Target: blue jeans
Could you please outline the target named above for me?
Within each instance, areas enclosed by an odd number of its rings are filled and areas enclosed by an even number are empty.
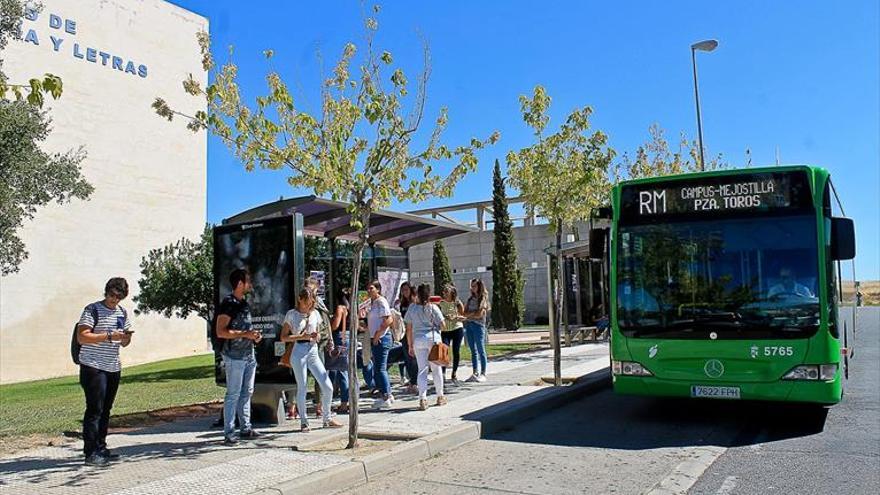
[[[226,379],[226,394],[224,400],[224,435],[229,438],[234,434],[236,412],[238,415],[241,431],[251,431],[251,425],[250,417],[251,411],[251,398],[253,393],[256,364],[256,358],[252,355],[243,359],[233,359],[223,356]]]
[[[343,404],[347,404],[349,400],[349,388],[348,371],[337,371],[329,371],[330,378],[336,388],[338,388],[340,396],[340,402]],[[339,331],[333,333],[333,339],[334,343],[337,347],[342,345],[342,338]]]
[[[373,370],[373,376],[376,388],[383,394],[387,396],[391,394],[390,378],[387,369],[387,363],[388,357],[392,344],[392,336],[387,331],[386,334],[379,339],[378,345],[371,345]]]
[[[364,363],[362,350],[358,349],[356,353],[358,369],[359,367],[362,371],[366,387],[371,391],[374,387],[373,366],[371,361]]]
[[[487,356],[485,348],[485,343],[484,339],[486,330],[484,325],[478,322],[468,320],[465,324],[465,331],[471,356],[473,371],[475,375],[485,374],[487,365]],[[478,367],[478,362],[481,367]]]
[[[297,383],[297,391],[296,402],[300,417],[301,425],[308,426],[308,417],[306,413],[307,377],[307,370],[313,375],[321,391],[322,410],[324,424],[330,420],[330,410],[333,389],[331,380],[318,355],[318,345],[314,343],[302,342],[295,342],[291,357],[291,364]]]
[[[409,355],[408,348],[408,342],[406,336],[401,339],[401,343],[403,350],[403,364],[400,365],[400,373],[401,377],[406,377],[409,385],[417,385],[417,378],[419,371],[416,358]]]

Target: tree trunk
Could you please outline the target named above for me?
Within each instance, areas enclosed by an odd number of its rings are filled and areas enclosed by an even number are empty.
[[[553,326],[553,339],[554,357],[553,361],[554,375],[554,385],[559,386],[562,384],[561,379],[561,355],[560,336],[562,317],[562,294],[564,281],[563,271],[563,262],[561,258],[562,230],[562,223],[560,219],[556,220],[556,248],[557,278],[556,289],[554,295],[554,300],[555,312]]]
[[[353,271],[351,287],[351,296],[349,318],[349,357],[348,364],[349,386],[349,439],[346,449],[352,449],[358,447],[358,419],[359,405],[358,405],[360,386],[357,370],[356,354],[358,339],[358,302],[357,298],[363,251],[368,238],[369,218],[369,212],[362,219],[362,226],[359,240],[353,262]]]

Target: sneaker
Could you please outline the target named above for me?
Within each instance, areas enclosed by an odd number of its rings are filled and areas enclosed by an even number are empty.
[[[389,404],[393,404],[395,402],[395,398],[394,398],[393,394],[389,394],[388,398],[386,400]]]
[[[238,444],[239,443],[239,439],[235,437],[231,436],[225,436],[224,439],[223,444],[226,446],[234,446]]]
[[[96,453],[94,453],[85,458],[85,462],[84,460],[85,465],[98,466],[105,466],[109,464],[109,460],[103,456]]]
[[[244,431],[240,433],[240,438],[244,439],[248,439],[251,440],[256,439],[262,436],[262,434],[261,434],[255,430],[251,429],[251,430]]]
[[[476,378],[476,381],[482,383],[487,381],[486,375],[484,374],[480,375]]]
[[[105,458],[109,461],[116,460],[120,458],[120,456],[121,455],[112,453],[109,449],[105,448],[98,451],[99,455]]]
[[[419,400],[419,410],[424,411],[428,409],[428,402],[426,398],[423,398]]]
[[[374,409],[385,410],[390,409],[391,405],[391,403],[387,400],[382,399],[378,399],[373,403],[373,407]]]
[[[447,404],[448,402],[447,398],[445,396],[440,396],[438,397],[436,402],[436,406],[443,406]]]
[[[308,424],[301,424],[301,430],[299,430],[303,433],[307,433],[310,432],[310,428]]]
[[[473,375],[466,380],[464,381],[471,383],[478,382],[479,380],[478,375]]]
[[[331,420],[324,422],[323,425],[324,428],[340,428],[344,425],[332,419]]]

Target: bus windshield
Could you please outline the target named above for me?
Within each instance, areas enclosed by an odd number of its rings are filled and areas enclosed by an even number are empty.
[[[617,319],[620,329],[626,337],[677,338],[696,339],[799,338],[812,336],[819,327],[818,271],[816,221],[813,215],[797,215],[666,222],[619,227],[617,271]]]

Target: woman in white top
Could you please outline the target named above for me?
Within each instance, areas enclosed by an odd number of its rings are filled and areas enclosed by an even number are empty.
[[[287,312],[282,328],[281,341],[294,343],[290,361],[297,383],[297,407],[300,412],[301,424],[301,429],[304,433],[309,431],[308,416],[306,412],[307,375],[306,370],[310,371],[314,377],[321,390],[323,422],[324,427],[337,428],[343,425],[330,418],[330,409],[333,391],[332,382],[318,355],[318,350],[320,317],[315,307],[314,294],[308,289],[304,288],[299,293],[296,307]]]
[[[441,366],[428,362],[429,352],[434,344],[441,342],[441,330],[445,328],[444,317],[441,311],[436,305],[429,302],[430,288],[429,284],[421,284],[417,289],[416,300],[408,309],[405,318],[407,339],[409,343],[409,353],[416,358],[418,370],[417,381],[420,400],[419,407],[422,411],[428,408],[427,395],[427,375],[429,367],[433,374],[433,378],[437,399],[436,406],[446,405],[447,400],[444,394],[444,378]]]

